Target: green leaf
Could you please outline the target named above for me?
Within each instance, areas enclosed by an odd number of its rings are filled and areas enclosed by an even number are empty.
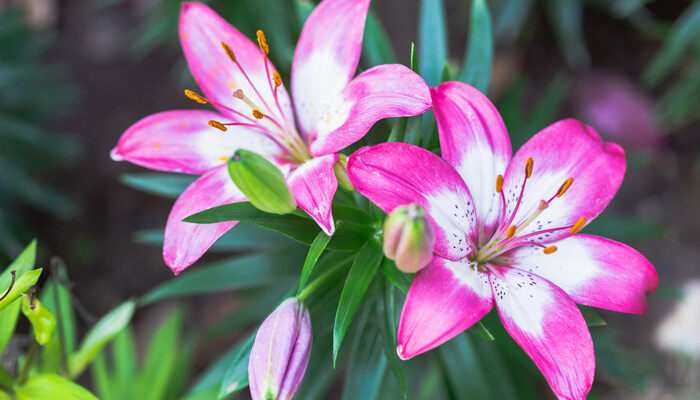
[[[485,94],[489,86],[493,56],[493,41],[491,21],[491,17],[485,0],[472,0],[469,38],[462,72],[460,76],[460,80],[473,86]]]
[[[298,20],[300,26],[302,26],[314,8],[314,3],[310,0],[294,0]]]
[[[383,257],[382,249],[377,242],[373,240],[369,240],[360,250],[352,265],[345,282],[341,295],[335,319],[333,333],[333,357],[334,365],[337,358],[337,355],[343,340],[359,306],[364,299],[365,293],[371,282],[380,264]]]
[[[244,354],[249,353],[253,343],[254,333],[245,339],[240,341],[232,346],[229,350],[212,365],[198,377],[195,384],[185,398],[187,400],[192,400],[196,399],[209,400],[218,396],[222,382],[229,370],[229,368],[236,360],[240,358],[240,354]]]
[[[384,258],[381,264],[382,271],[392,284],[395,286],[405,294],[407,294],[411,284],[415,276],[414,274],[409,274],[398,270],[393,260],[387,259],[389,258]]]
[[[128,325],[116,335],[112,343],[113,367],[113,377],[114,383],[117,388],[121,388],[121,393],[126,394],[125,398],[131,398],[134,390],[134,380],[136,373],[138,359],[134,335],[131,327]]]
[[[4,298],[0,302],[0,311],[1,311],[29,289],[31,286],[35,285],[41,275],[42,269],[38,269],[32,270],[23,274],[17,278],[9,292],[3,291]]]
[[[59,345],[58,350],[64,354],[69,354],[73,352],[75,348],[77,340],[77,327],[75,317],[75,313],[71,301],[71,294],[69,290],[66,286],[70,284],[69,278],[65,266],[61,263],[52,264],[51,271],[52,275],[44,285],[41,292],[41,300],[48,309],[56,316],[57,322],[57,340]],[[45,366],[43,367],[48,368],[48,372],[57,372],[55,362],[52,367],[47,364],[47,361],[53,358],[48,353],[57,349],[47,346],[42,351]],[[53,361],[60,361],[61,356],[59,352],[59,359]]]
[[[36,259],[36,241],[32,241],[21,253],[0,275],[0,296],[5,293],[11,282],[11,271],[15,270],[15,277],[19,276],[29,271],[34,267]],[[0,354],[2,354],[12,335],[20,312],[21,302],[16,301],[0,311]]]
[[[102,400],[116,400],[117,396],[116,391],[113,387],[104,353],[99,353],[95,358],[91,368],[91,377],[97,393]]]
[[[357,328],[355,332],[351,349],[351,356],[343,384],[342,400],[353,400],[357,399],[374,400],[378,398],[381,385],[384,379],[387,363],[382,350],[382,339],[377,325],[373,319],[369,304],[358,319]]]
[[[18,400],[99,400],[95,396],[86,389],[76,384],[65,378],[55,374],[42,374],[30,378],[25,384],[16,388],[15,395]]]
[[[256,334],[254,331],[246,340],[242,341],[232,356],[229,364],[222,380],[219,394],[217,398],[222,399],[248,386],[248,372],[249,356]]]
[[[688,53],[688,48],[693,45],[697,45],[700,32],[700,2],[693,2],[675,22],[669,35],[665,43],[645,70],[642,75],[642,79],[647,85],[652,87],[657,85],[662,80],[677,66]]]
[[[124,184],[135,189],[151,194],[168,198],[177,198],[196,178],[189,175],[178,174],[158,173],[147,172],[149,173],[139,173],[121,174],[120,181]]]
[[[578,304],[578,307],[581,312],[588,327],[595,327],[604,326],[608,324],[598,313],[593,307]]]
[[[252,223],[265,228],[277,231],[291,238],[306,244],[310,244],[316,236],[319,229],[316,223],[309,219],[292,214],[280,215],[267,213],[257,209],[248,202],[238,202],[211,208],[188,217],[183,220],[185,222],[208,224],[229,221],[243,221]]]
[[[366,57],[369,65],[377,65],[396,62],[396,56],[388,36],[382,24],[373,11],[370,11],[367,16],[363,44],[363,56]]]
[[[422,0],[421,5],[419,19],[419,36],[420,68],[423,77],[430,86],[440,83],[440,78],[443,67],[447,61],[447,26],[444,11],[443,0]]]
[[[667,233],[667,227],[657,223],[649,223],[630,216],[606,214],[598,217],[584,228],[586,233],[606,237],[623,242],[645,240],[660,240],[665,238]]]
[[[77,352],[71,354],[68,360],[69,375],[76,378],[102,349],[105,345],[117,335],[130,321],[135,309],[135,301],[129,300],[113,310],[99,320],[90,330],[84,338]]]
[[[232,229],[224,234],[221,238],[216,241],[208,251],[223,252],[230,252],[255,249],[263,249],[294,246],[299,243],[273,231],[269,230],[247,222],[240,222]],[[139,231],[134,234],[134,241],[138,243],[157,246],[162,246],[164,237],[163,229],[146,230]]]
[[[588,66],[590,62],[583,35],[583,0],[547,0],[545,4],[548,14],[550,23],[553,27],[561,50],[568,65],[575,69]]]
[[[461,334],[438,348],[438,354],[443,364],[449,387],[455,399],[459,400],[478,399],[485,399],[491,397],[484,375],[484,371],[480,364],[469,336]],[[463,379],[466,375],[470,379]]]
[[[176,307],[154,333],[150,340],[143,367],[135,383],[136,390],[134,398],[142,400],[165,400],[165,395],[169,384],[179,362],[180,336],[183,324],[183,311],[181,307]]]
[[[297,296],[302,292],[317,262],[331,238],[331,237],[323,232],[319,232],[319,233],[312,243],[302,268],[302,272],[299,281],[297,292]]]
[[[383,280],[382,291],[382,296],[379,302],[379,307],[377,307],[380,332],[382,340],[384,355],[400,389],[403,398],[407,399],[407,391],[405,379],[404,363],[399,359],[396,351],[397,345],[396,335],[397,329],[396,306],[394,288],[389,282]]]
[[[481,321],[479,321],[473,325],[464,332],[468,333],[468,334],[473,336],[478,337],[492,341],[496,340],[495,339],[491,332],[487,329]]]
[[[411,144],[418,145],[421,138],[421,133],[422,115],[415,115],[417,116],[396,118],[394,125],[387,141],[390,142],[399,142],[403,141]],[[410,68],[417,73],[419,72],[419,68],[416,51],[414,43],[411,44]]]
[[[524,23],[527,19],[535,2],[534,0],[508,0],[506,4],[500,7],[500,12],[494,13],[497,17],[495,23],[495,34],[499,42],[510,44],[514,42],[518,37]]]
[[[176,279],[167,281],[148,292],[140,301],[141,306],[165,299],[243,288],[264,286],[276,283],[286,278],[292,280],[298,270],[298,265],[291,261],[303,257],[303,249],[286,249],[282,251],[272,251],[244,256],[240,256],[196,268],[183,274]]]

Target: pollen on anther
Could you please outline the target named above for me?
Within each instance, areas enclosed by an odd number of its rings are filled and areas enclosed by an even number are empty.
[[[208,102],[205,98],[194,92],[188,89],[184,90],[184,92],[187,97],[201,104],[205,104]]]
[[[269,47],[266,41],[266,38],[264,33],[262,30],[258,30],[256,34],[257,36],[257,40],[260,48],[264,55],[268,55],[269,53]]]
[[[557,247],[555,246],[548,246],[543,249],[543,251],[545,254],[549,254],[554,253],[557,249]]]
[[[515,231],[516,229],[515,225],[512,225],[507,229],[506,234],[506,238],[510,239],[511,238],[515,235]]]
[[[504,179],[502,175],[498,175],[497,177],[496,184],[496,191],[497,193],[501,193],[503,187]]]
[[[573,182],[573,178],[569,177],[571,178],[566,179],[557,192],[556,197],[560,197],[566,193],[566,192],[572,184]]]
[[[227,44],[222,41],[221,44],[222,48],[223,48],[227,55],[231,60],[231,61],[235,62],[237,61],[235,55],[233,51]]]
[[[245,96],[242,89],[238,89],[233,92],[233,97],[240,99],[243,99]]]
[[[581,230],[584,226],[586,222],[586,218],[584,217],[580,217],[573,225],[569,231],[570,234],[575,234]]]
[[[530,157],[529,156],[526,162],[525,171],[525,173],[527,178],[530,178],[532,174],[533,169],[533,165],[534,163],[532,158]]]
[[[225,125],[220,122],[213,120],[211,120],[207,123],[212,127],[218,129],[224,132],[228,130],[227,129]]]
[[[277,87],[281,86],[282,82],[281,76],[276,72],[274,72],[273,75],[273,80],[275,87]]]
[[[264,118],[264,114],[260,111],[256,109],[255,108],[252,112],[253,116],[257,119],[261,119]]]

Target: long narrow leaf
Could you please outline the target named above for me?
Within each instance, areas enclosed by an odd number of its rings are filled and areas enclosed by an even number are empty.
[[[335,319],[333,334],[333,355],[334,365],[338,354],[339,349],[358,308],[363,301],[365,293],[371,282],[381,262],[383,255],[381,248],[377,242],[373,240],[369,240],[360,250],[351,268],[342,291]]]
[[[491,21],[491,17],[485,0],[473,0],[471,10],[469,39],[462,72],[460,76],[460,80],[473,86],[485,94],[489,86],[493,56],[493,39]]]
[[[11,282],[11,271],[15,270],[15,276],[21,275],[29,271],[34,267],[36,259],[36,241],[32,241],[24,250],[5,270],[0,276],[0,295],[5,293]],[[1,355],[10,339],[14,330],[19,314],[21,305],[21,301],[16,301],[0,311],[0,353]]]
[[[323,232],[320,232],[314,240],[311,245],[303,266],[298,286],[297,295],[299,295],[306,285],[307,282],[315,265],[326,247],[331,238]]]
[[[419,20],[419,56],[421,74],[429,85],[435,85],[439,83],[442,69],[447,61],[447,48],[448,50],[447,27],[443,2],[442,0],[422,0],[421,4]]]

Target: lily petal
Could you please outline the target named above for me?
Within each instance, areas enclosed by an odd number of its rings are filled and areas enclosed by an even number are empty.
[[[302,209],[308,213],[319,225],[326,234],[333,235],[335,227],[331,210],[332,202],[338,183],[334,171],[334,166],[338,159],[338,154],[332,154],[326,156],[314,158],[305,162],[289,175],[288,183],[298,205]]]
[[[167,265],[177,274],[199,259],[214,242],[227,231],[237,224],[237,221],[212,224],[198,224],[182,222],[184,218],[201,211],[220,205],[236,202],[246,201],[245,197],[234,185],[228,173],[227,166],[223,165],[212,170],[194,181],[180,196],[175,203],[166,223],[164,242],[163,256]]]
[[[429,265],[419,272],[414,279],[404,304],[397,333],[398,343],[397,353],[404,360],[428,351],[451,339],[474,324],[493,308],[493,297],[489,282],[488,275],[471,268],[467,261],[451,261],[435,256]]]
[[[256,104],[265,115],[270,115],[289,123],[294,121],[289,95],[283,85],[276,90],[282,112],[277,107],[273,96],[271,78],[276,71],[271,62],[264,57],[259,47],[223,19],[209,7],[201,3],[193,2],[185,2],[182,6],[179,25],[180,39],[187,62],[196,81],[206,97],[240,113],[240,115],[222,107],[216,107],[223,114],[232,119],[258,124],[272,130],[271,123],[251,118],[252,109],[242,101],[234,98],[231,93],[240,88]],[[221,46],[221,42],[225,43],[233,50],[236,59],[247,75],[250,83],[241,70],[228,56]],[[264,67],[267,61],[269,76]]]
[[[300,128],[308,144],[318,133],[317,124],[325,118],[329,111],[333,112],[343,92],[354,75],[360,58],[363,33],[370,0],[323,0],[313,11],[305,22],[294,56],[291,77],[294,102]]]
[[[490,100],[478,90],[464,83],[454,81],[443,83],[436,88],[431,88],[433,107],[439,134],[442,157],[458,171],[466,182],[474,201],[479,221],[485,226],[486,236],[496,223],[499,215],[500,205],[499,197],[495,190],[496,179],[499,174],[504,174],[512,155],[511,144],[502,118]]]
[[[553,244],[557,249],[553,254],[544,254],[541,248],[533,246],[525,246],[514,250],[506,256],[514,260],[513,266],[519,269],[529,271],[553,283],[566,292],[574,302],[591,306],[625,313],[644,314],[647,310],[646,295],[654,292],[658,285],[658,276],[655,269],[645,257],[630,247],[618,242],[599,237],[579,234],[559,241]]]
[[[377,121],[384,118],[412,116],[423,113],[431,107],[429,88],[423,79],[407,67],[397,64],[385,64],[367,70],[351,81],[342,94],[336,97],[333,103],[327,103],[323,106],[327,113],[318,116],[311,139],[310,151],[312,155],[321,155],[338,151],[362,138]]]
[[[492,266],[497,272],[490,274],[491,283],[498,312],[505,328],[534,362],[543,374],[553,391],[560,400],[584,400],[592,385],[595,367],[595,360],[592,340],[584,319],[577,307],[565,292],[546,280],[527,272],[512,268]]]
[[[383,143],[378,145],[361,149],[350,156],[347,167],[349,178],[356,189],[387,213],[391,213],[397,206],[417,203],[426,211],[436,236],[434,252],[444,258],[458,260],[468,255],[473,248],[477,235],[477,221],[472,199],[466,185],[456,170],[438,156],[422,148],[404,143]]]
[[[225,164],[237,149],[244,148],[272,158],[282,152],[281,148],[272,140],[257,131],[239,126],[231,126],[225,133],[208,125],[208,121],[213,120],[227,122],[219,113],[199,110],[188,110],[186,111],[168,111],[149,116],[132,125],[121,137],[116,147],[112,150],[111,155],[114,160],[126,160],[135,164],[156,170],[196,174],[202,174],[215,167]]]
[[[523,221],[534,213],[542,200],[546,201],[553,197],[568,178],[573,178],[573,183],[561,198],[554,198],[546,209],[522,231],[522,235],[545,229],[565,227],[571,226],[581,217],[585,217],[589,223],[603,210],[614,196],[623,179],[626,167],[623,148],[615,144],[602,141],[593,128],[573,119],[568,119],[553,124],[541,131],[520,148],[509,165],[505,176],[504,191],[507,203],[507,216],[512,213],[524,179],[527,158],[531,157],[534,162],[531,178],[527,180],[522,201],[514,220],[516,224]],[[554,242],[570,235],[568,228],[540,235],[529,239],[542,243]]]

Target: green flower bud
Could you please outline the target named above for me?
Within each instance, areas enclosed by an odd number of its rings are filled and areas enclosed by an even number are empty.
[[[241,192],[246,196],[253,206],[263,211],[278,214],[287,214],[293,212],[296,208],[296,202],[280,170],[273,164],[261,156],[253,152],[245,150],[237,150],[233,157],[228,161],[228,171],[233,181]]]
[[[21,309],[32,325],[36,341],[40,344],[43,345],[47,343],[54,331],[56,326],[56,319],[52,312],[41,303],[33,294],[27,295],[23,295],[23,296]]]
[[[410,205],[397,207],[387,218],[384,224],[383,241],[383,251],[388,258],[394,260],[398,269],[408,273],[414,273],[425,267],[433,257],[432,253],[435,240],[432,228],[426,217],[424,210],[418,204],[408,204]]]
[[[343,154],[339,154],[339,161],[335,163],[334,168],[335,175],[337,179],[339,184],[344,188],[349,191],[356,190],[350,181],[347,172],[347,163],[348,157]]]

